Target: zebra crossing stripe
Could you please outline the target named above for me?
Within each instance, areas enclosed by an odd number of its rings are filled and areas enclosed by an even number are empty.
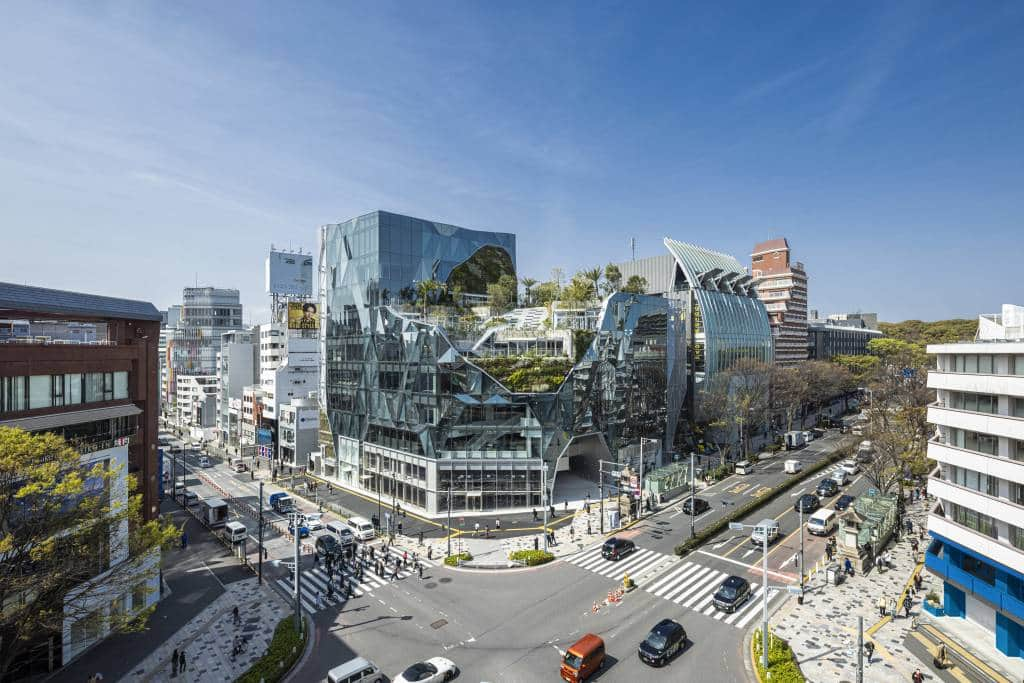
[[[283,589],[289,600],[294,600],[294,589],[291,581],[283,579],[278,579],[277,582],[279,586]],[[306,599],[307,595],[305,591],[301,591],[300,601],[304,609],[309,613],[314,613],[317,611],[314,605],[309,603]]]
[[[758,595],[758,591],[760,590],[761,586],[756,586],[752,592],[753,596],[746,605],[741,606],[741,608],[725,619],[725,623],[731,624],[742,614],[761,602],[758,598],[763,596]]]
[[[639,575],[668,559],[667,556],[655,552],[653,557],[649,557],[646,562],[639,563],[628,569],[624,569],[622,573],[615,578],[618,580],[622,580],[625,574],[630,572],[634,574]]]
[[[425,567],[437,568],[437,563],[431,560],[426,560],[418,556],[415,561],[417,561]],[[394,548],[388,550],[388,555],[399,560],[403,560],[403,553]],[[409,553],[408,558],[411,566],[414,561],[411,553]]]
[[[685,607],[692,607],[694,603],[703,597],[704,591],[710,588],[715,584],[719,582],[726,576],[725,572],[717,571],[713,571],[698,582],[695,586],[690,589],[683,595],[675,599],[675,602]]]
[[[599,570],[594,570],[597,574],[610,577],[615,573],[627,570],[627,571],[639,561],[648,556],[650,551],[640,550],[635,552],[632,556],[627,559],[623,559],[614,561],[607,561],[608,566],[604,567]]]
[[[580,561],[573,563],[584,569],[591,569],[598,566],[607,561],[601,554],[601,550],[599,547],[596,552],[593,554]]]
[[[675,586],[660,596],[678,603],[691,590],[696,588],[699,584],[714,575],[714,570],[709,567],[698,566],[698,571],[690,576],[680,585]]]
[[[700,612],[706,616],[712,616],[716,610],[715,606],[712,603],[714,596],[714,591],[706,596],[695,605],[692,609],[697,612]]]
[[[757,593],[760,587],[753,587],[747,600],[735,610],[731,613],[719,610],[714,605],[710,606],[715,610],[714,617],[717,620],[723,620],[727,618],[732,618],[747,608],[757,600]]]
[[[747,625],[762,609],[750,609],[733,625],[736,627],[741,629]],[[762,600],[757,601],[753,603],[759,607],[762,605],[762,601],[769,599],[767,595],[761,595]]]
[[[685,576],[690,568],[694,566],[692,562],[686,562],[675,571],[671,572],[666,576],[647,588],[646,590],[657,595],[658,589],[673,582],[673,580],[681,575]]]
[[[663,596],[667,598],[677,590],[685,587],[687,579],[691,579],[707,571],[709,569],[700,565],[690,563],[682,569],[669,575],[668,580],[660,582],[651,592],[658,596]],[[680,582],[684,585],[679,586]]]

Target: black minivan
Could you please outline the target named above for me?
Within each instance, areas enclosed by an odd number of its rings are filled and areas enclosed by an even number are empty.
[[[727,612],[734,612],[751,597],[751,589],[749,581],[742,577],[733,575],[728,577],[721,585],[713,597],[713,602],[716,609]]]
[[[687,637],[685,629],[681,624],[670,619],[665,619],[656,624],[644,640],[640,644],[638,650],[638,658],[645,663],[654,666],[661,666],[667,663],[676,654],[686,647]]]
[[[608,560],[618,560],[631,553],[636,549],[635,545],[632,540],[621,539],[613,537],[609,539],[603,544],[601,553],[604,558]]]

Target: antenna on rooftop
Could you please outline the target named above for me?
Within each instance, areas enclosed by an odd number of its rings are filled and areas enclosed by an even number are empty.
[[[636,241],[635,237],[631,238],[630,239],[631,248],[632,256],[632,260],[635,261],[635,253]]]

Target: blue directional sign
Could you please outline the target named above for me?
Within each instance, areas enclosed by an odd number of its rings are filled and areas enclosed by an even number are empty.
[[[916,371],[912,368],[903,368],[902,373],[903,377],[908,379],[914,376]]]

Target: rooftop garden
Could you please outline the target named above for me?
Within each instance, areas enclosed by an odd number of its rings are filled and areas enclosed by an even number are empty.
[[[536,355],[522,355],[520,356],[499,356],[473,359],[473,363],[482,369],[514,392],[548,392],[556,390],[573,366],[573,360],[565,357],[547,357]]]

